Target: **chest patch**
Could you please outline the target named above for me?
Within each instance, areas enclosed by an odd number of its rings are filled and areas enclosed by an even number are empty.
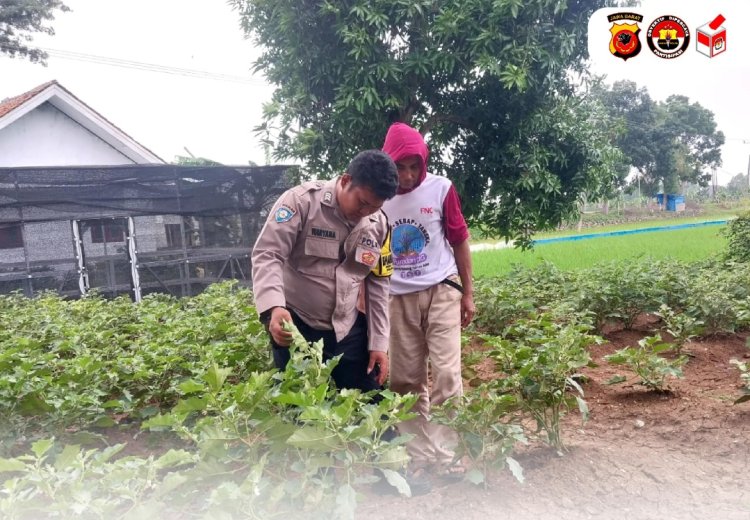
[[[337,237],[336,231],[332,230],[324,229],[320,228],[312,227],[310,232],[311,236],[322,238],[331,239],[336,239]]]

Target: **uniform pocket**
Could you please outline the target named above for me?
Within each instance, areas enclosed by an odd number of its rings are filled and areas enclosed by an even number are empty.
[[[333,279],[335,275],[335,270],[339,263],[339,242],[325,239],[321,239],[308,237],[305,241],[304,252],[305,250],[305,257],[301,258],[298,266],[298,270],[303,273],[315,276],[321,276]]]

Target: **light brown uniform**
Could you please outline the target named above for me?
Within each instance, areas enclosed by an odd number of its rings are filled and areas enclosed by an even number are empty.
[[[292,310],[309,326],[318,330],[334,330],[337,341],[341,341],[353,326],[357,316],[356,302],[360,285],[364,279],[366,290],[366,312],[369,336],[369,350],[387,351],[390,331],[388,315],[389,279],[380,251],[389,233],[386,215],[381,210],[362,219],[355,225],[347,221],[339,211],[336,196],[336,179],[328,181],[310,181],[291,189],[284,193],[275,204],[257,240],[252,253],[252,268],[253,290],[258,314],[278,305]]]

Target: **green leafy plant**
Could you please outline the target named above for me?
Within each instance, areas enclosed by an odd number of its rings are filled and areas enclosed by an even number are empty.
[[[662,319],[667,331],[673,338],[673,349],[678,356],[682,355],[682,350],[686,343],[700,334],[703,324],[700,320],[686,314],[676,312],[666,305],[663,304],[656,314]]]
[[[583,398],[583,389],[576,380],[578,370],[590,363],[589,346],[602,341],[599,337],[588,334],[592,327],[585,317],[563,324],[556,322],[551,314],[542,314],[526,320],[520,320],[506,331],[506,337],[485,337],[492,348],[489,354],[497,363],[506,376],[493,382],[498,393],[509,393],[514,396],[519,410],[532,416],[537,424],[537,431],[545,430],[548,444],[560,450],[564,449],[561,433],[560,419],[566,410],[577,405],[585,421],[588,415],[588,407]]]
[[[489,385],[485,384],[464,395],[450,399],[441,405],[432,408],[432,419],[438,423],[449,426],[458,434],[458,443],[454,457],[459,460],[466,456],[472,461],[472,469],[465,474],[465,479],[475,484],[487,486],[489,469],[508,467],[519,483],[524,481],[523,471],[520,465],[511,455],[517,443],[527,443],[522,427],[514,421],[514,414],[518,409],[517,402],[514,396],[507,394],[499,394]]]
[[[673,349],[673,345],[663,342],[659,334],[644,338],[638,342],[638,347],[627,347],[619,350],[612,354],[605,356],[605,360],[614,365],[624,365],[631,369],[640,379],[640,383],[649,389],[658,392],[664,392],[668,390],[665,382],[667,377],[683,377],[682,367],[687,361],[687,357],[683,355],[671,360],[659,356],[659,354]],[[625,382],[627,378],[618,375],[612,378],[608,383],[613,384]]]
[[[727,249],[725,253],[725,257],[730,260],[741,262],[750,262],[750,212],[745,212],[729,222],[724,232],[727,239]]]

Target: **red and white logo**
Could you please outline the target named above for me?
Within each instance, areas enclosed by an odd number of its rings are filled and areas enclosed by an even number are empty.
[[[669,59],[677,58],[683,54],[688,47],[690,39],[690,31],[686,23],[681,19],[675,16],[669,15],[657,17],[650,25],[647,32],[647,42],[649,47],[654,54],[660,58]]]
[[[697,28],[697,51],[709,57],[713,57],[725,51],[726,49],[726,28],[722,27],[726,17],[719,14],[714,20]]]

